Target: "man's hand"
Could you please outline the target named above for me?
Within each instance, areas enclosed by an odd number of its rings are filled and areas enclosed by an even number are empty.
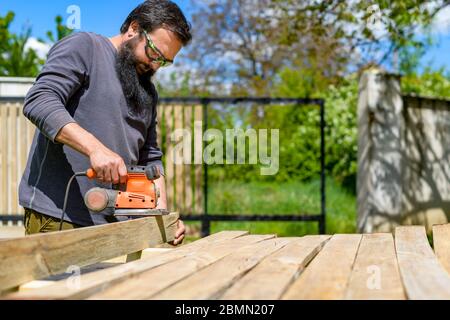
[[[186,229],[184,224],[182,220],[178,220],[177,225],[177,230],[175,234],[175,240],[173,241],[173,245],[176,245],[181,244],[185,236],[185,233]]]
[[[160,191],[160,197],[156,209],[167,209],[167,204],[166,189],[165,180],[164,176],[162,176],[158,179],[154,181],[157,187]],[[181,244],[185,236],[185,233],[186,229],[184,224],[182,220],[178,220],[177,223],[177,230],[175,234],[175,239],[171,243],[172,245],[176,245]]]
[[[91,166],[95,170],[98,180],[107,183],[111,183],[116,184],[120,183],[122,184],[126,183],[127,175],[127,169],[125,164],[122,158],[118,155],[112,151],[105,147],[102,147],[96,150],[95,150],[89,155]]]

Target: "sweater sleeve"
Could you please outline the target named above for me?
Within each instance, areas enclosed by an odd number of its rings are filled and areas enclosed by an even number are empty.
[[[150,126],[148,130],[147,137],[144,146],[141,148],[139,156],[139,165],[145,166],[150,164],[154,164],[160,167],[160,171],[162,175],[165,175],[162,160],[163,153],[159,147],[157,141],[157,136],[156,127],[158,123],[157,118],[157,93],[156,95],[155,102],[152,109],[152,117]]]
[[[89,72],[91,65],[93,46],[92,40],[88,34],[82,33],[76,33],[61,40],[54,45],[49,52],[46,63],[37,78],[35,83],[26,96],[23,110],[23,114],[48,138],[54,143],[58,133],[63,127],[69,123],[76,122],[66,108],[67,104],[70,99],[88,80]]]

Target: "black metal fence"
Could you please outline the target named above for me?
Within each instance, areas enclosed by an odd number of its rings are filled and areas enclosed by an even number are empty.
[[[161,102],[169,104],[191,105],[193,104],[202,105],[203,109],[203,133],[208,129],[208,106],[213,103],[229,104],[230,105],[242,103],[255,103],[261,105],[275,105],[279,106],[288,105],[297,105],[302,106],[311,105],[315,105],[319,107],[320,117],[320,200],[320,213],[313,214],[309,213],[303,213],[291,215],[281,215],[274,213],[268,215],[242,214],[238,213],[232,214],[221,214],[219,213],[209,214],[208,209],[208,165],[203,161],[203,182],[204,202],[203,206],[204,210],[203,214],[197,214],[181,215],[185,221],[201,221],[201,233],[202,237],[209,235],[211,227],[211,221],[284,221],[297,222],[301,221],[318,223],[318,232],[324,235],[326,228],[326,187],[325,160],[325,129],[326,125],[325,116],[325,101],[321,99],[297,98],[253,98],[249,97],[227,98],[208,98],[184,97],[182,98],[160,98]]]

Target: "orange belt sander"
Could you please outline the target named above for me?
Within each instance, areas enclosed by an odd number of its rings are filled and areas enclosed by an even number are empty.
[[[87,208],[96,213],[100,212],[108,208],[113,208],[112,215],[117,216],[139,217],[154,216],[159,216],[169,214],[169,211],[161,209],[156,209],[160,193],[154,181],[161,176],[159,167],[152,165],[146,166],[127,166],[127,180],[125,184],[112,185],[113,189],[100,188],[96,187],[89,190],[84,197],[84,201]],[[67,185],[62,213],[60,221],[60,230],[62,230],[62,226],[66,209],[68,196],[72,181],[78,176],[85,176],[91,179],[97,178],[94,169],[89,169],[85,172],[80,172],[73,175]]]
[[[160,177],[159,167],[152,165],[147,166],[127,166],[127,180],[125,184],[121,185],[113,185],[113,189],[97,188],[92,188],[85,194],[84,199],[86,205],[92,212],[100,212],[108,208],[114,208],[113,212],[114,216],[147,216],[168,214],[168,210],[160,210],[156,209],[158,200],[160,196],[160,191],[157,187],[154,181]],[[90,179],[96,178],[96,173],[92,168],[86,171],[86,176]]]

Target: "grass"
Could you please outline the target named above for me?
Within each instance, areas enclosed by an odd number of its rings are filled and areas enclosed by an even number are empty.
[[[309,182],[288,182],[280,184],[261,182],[242,183],[238,182],[220,182],[210,185],[208,210],[210,214],[218,213],[223,214],[241,213],[246,214],[298,214],[305,213],[316,214],[320,213],[320,184],[318,180]],[[356,233],[356,197],[328,178],[326,192],[326,203],[327,209],[326,230],[327,234],[342,233]],[[264,234],[275,233],[279,236],[301,236],[309,234],[318,234],[318,222],[211,222],[211,233],[226,230],[247,230],[254,234]],[[189,222],[190,229],[199,230],[199,223]],[[188,237],[186,241],[195,240],[195,237]]]

